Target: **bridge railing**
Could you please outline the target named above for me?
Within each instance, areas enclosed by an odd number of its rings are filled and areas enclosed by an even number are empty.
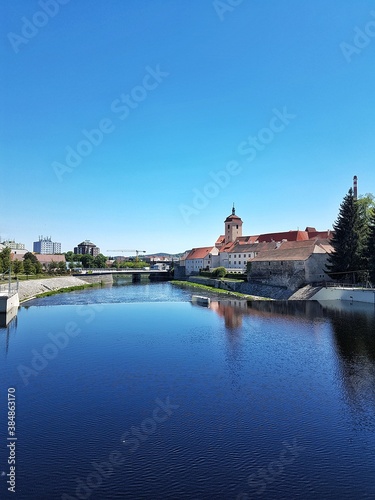
[[[0,286],[0,294],[4,294],[13,295],[18,292],[19,286],[18,280],[17,282],[14,282],[2,284]]]

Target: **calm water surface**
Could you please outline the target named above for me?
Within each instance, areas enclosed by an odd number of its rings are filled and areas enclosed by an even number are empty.
[[[28,302],[7,329],[0,329],[0,498],[39,499],[243,499],[375,499],[375,312],[373,306],[308,303],[213,301],[209,309],[190,304],[191,292],[162,284],[113,287],[60,295]],[[6,400],[8,387],[16,387],[16,494],[7,493],[8,453],[7,449]]]

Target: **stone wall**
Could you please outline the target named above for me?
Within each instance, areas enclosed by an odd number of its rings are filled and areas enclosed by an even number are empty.
[[[96,283],[109,284],[113,284],[113,274],[109,273],[105,274],[91,274],[93,275],[87,274],[77,275],[78,278],[87,283]]]
[[[286,288],[292,291],[294,291],[306,284],[327,281],[331,281],[328,275],[324,272],[327,262],[328,254],[324,253],[314,253],[306,261],[280,261],[252,262],[251,269],[248,275],[248,279],[250,283],[256,283]]]
[[[287,288],[291,290],[295,290],[305,282],[305,272],[304,261],[262,261],[260,262],[252,262],[248,279],[250,283],[253,283]]]
[[[36,296],[36,295],[50,291],[55,291],[60,289],[67,288],[75,286],[81,286],[86,284],[86,282],[76,277],[69,276],[67,277],[60,277],[44,279],[30,280],[20,281],[19,284],[19,290],[18,290],[20,302],[27,300]]]
[[[255,296],[256,297],[264,297],[279,300],[286,300],[291,296],[293,292],[285,287],[275,286],[264,284],[235,281],[224,281],[219,279],[196,277],[189,277],[188,281],[208,286]]]

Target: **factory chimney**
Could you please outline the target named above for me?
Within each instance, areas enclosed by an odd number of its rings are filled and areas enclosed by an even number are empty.
[[[353,195],[355,200],[357,200],[357,178],[356,174],[353,178]]]

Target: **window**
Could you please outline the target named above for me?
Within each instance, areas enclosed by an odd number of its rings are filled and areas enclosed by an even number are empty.
[[[228,223],[228,231],[230,229],[230,225]]]
[[[280,265],[283,266],[283,261],[282,262],[281,260]]]
[[[237,230],[238,229],[238,225],[236,225]]]

